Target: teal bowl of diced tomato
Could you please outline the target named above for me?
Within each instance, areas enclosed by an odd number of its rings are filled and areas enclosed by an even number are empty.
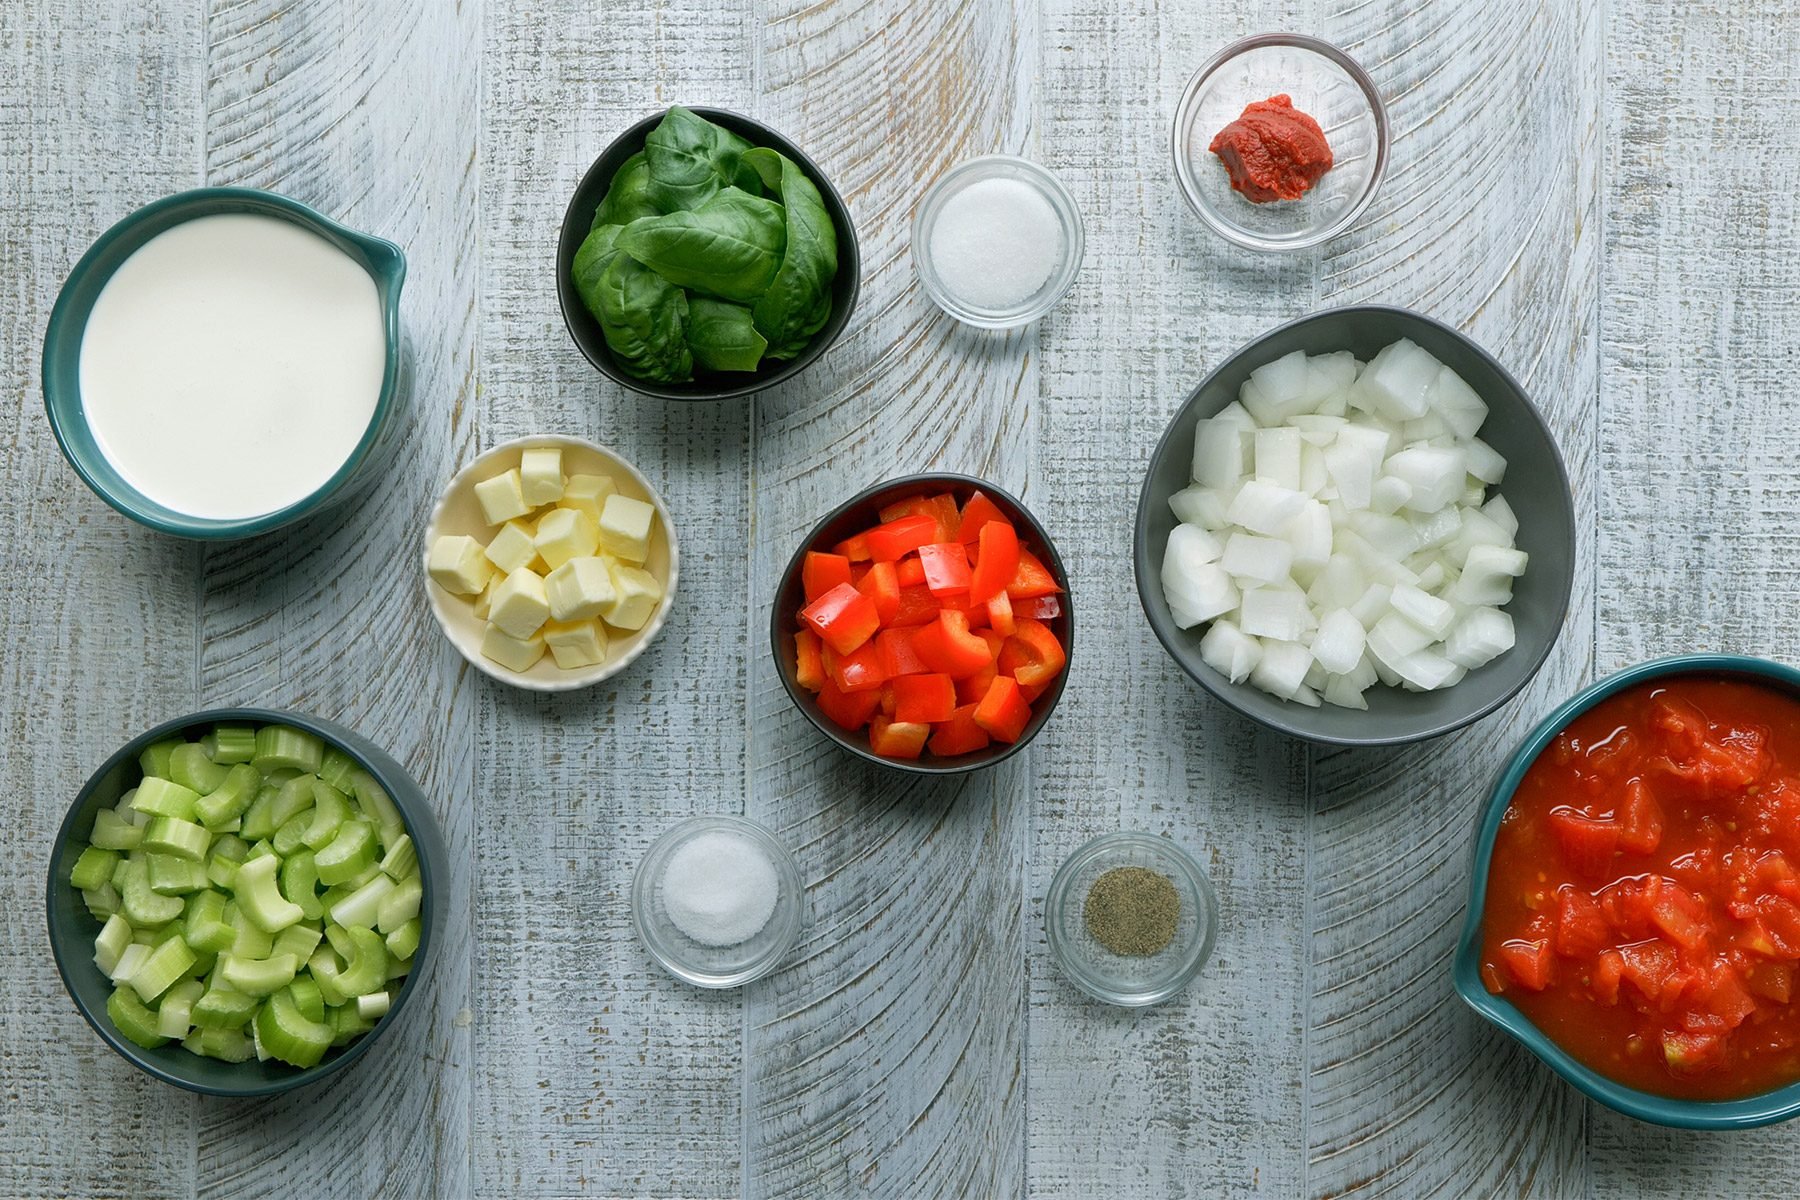
[[[924,473],[888,480],[862,491],[821,519],[796,550],[776,590],[770,623],[771,646],[779,678],[796,707],[821,734],[855,756],[890,769],[921,775],[954,775],[994,766],[1022,750],[1045,726],[1064,691],[1073,650],[1074,619],[1067,572],[1045,528],[1016,497],[989,481],[953,473]]]
[[[298,713],[249,708],[220,708],[175,718],[132,738],[107,758],[79,790],[63,821],[50,853],[46,898],[48,931],[53,957],[70,998],[94,1031],[126,1060],[152,1077],[194,1092],[227,1097],[267,1096],[316,1083],[349,1067],[400,1021],[409,1002],[426,986],[444,926],[450,861],[427,795],[395,759],[367,740],[336,722]],[[96,840],[95,826],[132,788],[141,786],[145,772],[140,759],[149,748],[177,739],[198,740],[222,725],[281,726],[322,742],[325,754],[336,748],[373,782],[369,802],[390,803],[411,842],[421,894],[409,969],[392,995],[386,1012],[348,1043],[331,1047],[315,1065],[298,1068],[273,1059],[230,1062],[190,1052],[177,1039],[146,1047],[126,1036],[107,1009],[116,987],[96,962],[96,941],[104,927],[71,879],[84,847]],[[174,922],[185,931],[185,914]]]
[[[1790,789],[1787,773],[1800,773],[1800,669],[1755,657],[1708,653],[1666,658],[1633,666],[1589,685],[1538,724],[1503,767],[1476,824],[1469,903],[1451,968],[1456,991],[1476,1013],[1509,1034],[1584,1094],[1619,1112],[1652,1124],[1699,1130],[1743,1130],[1800,1116],[1800,987],[1800,784]],[[1658,1042],[1638,1033],[1595,1039],[1607,1012],[1627,1003],[1665,1027]],[[1730,1071],[1734,1046],[1745,1082],[1718,1076],[1704,1087],[1675,1088],[1650,1069]],[[1618,1071],[1634,1082],[1613,1078],[1587,1060],[1636,1058]],[[1701,803],[1674,805],[1663,788],[1694,789]],[[1778,918],[1791,937],[1767,937]],[[1786,1065],[1775,1075],[1770,1053]]]

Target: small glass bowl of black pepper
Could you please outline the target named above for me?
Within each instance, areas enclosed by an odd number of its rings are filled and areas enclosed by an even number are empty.
[[[1105,835],[1077,848],[1054,874],[1046,900],[1046,930],[1052,955],[1074,985],[1099,1000],[1125,1007],[1148,1006],[1170,998],[1195,977],[1210,956],[1216,935],[1217,902],[1208,877],[1198,863],[1171,839],[1144,833],[1122,832]]]

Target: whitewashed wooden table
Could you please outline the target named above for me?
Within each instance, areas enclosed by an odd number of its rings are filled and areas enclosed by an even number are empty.
[[[1583,680],[1651,655],[1707,647],[1799,658],[1800,485],[1793,479],[1800,237],[1800,20],[1784,0],[363,0],[7,0],[0,4],[0,529],[8,568],[0,585],[0,773],[10,797],[0,938],[0,1193],[9,1196],[935,1196],[1760,1195],[1792,1183],[1800,1132],[1688,1135],[1637,1125],[1592,1105],[1464,1010],[1447,981],[1474,805],[1521,732]],[[1366,299],[1417,307],[1471,332],[1526,382],[1562,440],[1583,542],[1571,619],[1537,684],[1473,730],[1396,753],[1319,751],[1258,731],[1191,688],[1152,639],[1135,602],[1127,535],[1143,464],[1168,415],[1207,369],[1260,330],[1312,309]],[[233,702],[298,707],[351,723],[396,753],[434,794],[455,867],[443,956],[404,1029],[317,1091],[246,1104],[196,1098],[140,1076],[86,1029],[55,980],[40,913],[48,844],[76,784],[119,742],[165,716]],[[37,350],[61,278],[94,236],[137,204],[202,183],[272,187],[405,245],[411,267],[404,308],[417,374],[413,426],[394,474],[356,511],[243,545],[204,547],[151,535],[103,507],[60,460],[41,412]],[[790,708],[765,651],[766,607],[789,549],[819,514],[875,478],[929,466],[973,472],[1023,490],[1060,542],[1082,613],[1069,693],[1033,750],[990,774],[942,785],[905,781],[832,752]],[[853,209],[865,261],[862,300],[844,340],[802,379],[748,406],[647,403],[598,378],[564,335],[550,265],[563,204],[588,163],[624,125],[669,102],[723,104],[779,126],[825,166]],[[558,699],[505,691],[466,668],[432,626],[414,571],[419,528],[439,483],[485,445],[537,430],[593,436],[632,457],[665,493],[684,538],[682,595],[662,641],[611,685]],[[1267,27],[1318,32],[1357,55],[1387,95],[1395,133],[1390,180],[1354,233],[1313,254],[1257,259],[1227,248],[1182,207],[1167,161],[1167,122],[1187,74],[1226,40]],[[741,993],[701,994],[658,973],[632,936],[625,897],[637,857],[669,823],[705,811],[743,811],[781,830],[803,863],[812,923],[790,965]],[[906,225],[922,185],[968,155],[1021,152],[1057,169],[1085,211],[1088,259],[1069,301],[1029,332],[975,337],[933,310],[913,280]],[[1045,952],[1041,895],[1063,854],[1119,827],[1165,832],[1201,853],[1222,896],[1217,955],[1181,998],[1140,1014],[1090,1004],[1061,980]]]

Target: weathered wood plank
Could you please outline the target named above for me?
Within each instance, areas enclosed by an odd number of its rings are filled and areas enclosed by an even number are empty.
[[[745,602],[749,411],[744,404],[680,404],[644,399],[602,379],[571,344],[558,311],[550,264],[567,199],[591,162],[624,127],[666,103],[709,104],[753,112],[752,63],[742,35],[752,6],[688,0],[601,5],[562,1],[489,6],[485,28],[482,166],[481,387],[475,438],[483,448],[523,433],[576,433],[616,447],[661,491],[678,529],[682,561],[677,602],[658,643],[621,676],[593,689],[550,700],[479,683],[481,809],[476,899],[478,1004],[474,1136],[477,1188],[482,1195],[735,1196],[740,1191],[742,997],[695,990],[664,975],[638,944],[630,919],[630,883],[640,856],[667,827],[694,813],[743,810],[745,645],[735,635]]]
[[[1472,818],[1499,764],[1530,725],[1585,678],[1591,661],[1592,547],[1584,539],[1568,623],[1548,665],[1519,700],[1460,734],[1395,753],[1315,753],[1308,925],[1313,941],[1307,1019],[1307,1189],[1310,1195],[1579,1195],[1585,1187],[1580,1097],[1513,1044],[1480,1026],[1449,988],[1449,958],[1465,904]],[[1316,293],[1321,306],[1375,298],[1410,305],[1456,324],[1492,351],[1525,385],[1557,434],[1573,484],[1578,530],[1591,530],[1596,498],[1592,424],[1597,400],[1597,319],[1600,25],[1598,4],[1438,6],[1399,2],[1328,5],[1320,28],[1372,70],[1388,99],[1395,132],[1392,176],[1358,231],[1324,254]]]
[[[0,626],[7,634],[0,666],[0,694],[5,696],[0,768],[14,798],[0,890],[9,898],[0,927],[0,1194],[13,1196],[92,1195],[187,1196],[193,1190],[196,1101],[137,1072],[93,1034],[70,1003],[52,964],[40,901],[53,838],[80,783],[123,740],[192,706],[194,627],[192,546],[150,534],[102,504],[62,460],[45,420],[38,380],[41,342],[48,314],[69,268],[104,228],[144,202],[197,183],[200,21],[192,6],[174,2],[121,7],[104,0],[69,0],[63,3],[0,6],[0,207],[8,216],[0,247],[6,303],[0,334],[0,529],[8,568],[0,585]]]
[[[413,1000],[407,1021],[355,1066],[317,1089],[277,1100],[203,1107],[198,1155],[198,1191],[208,1195],[268,1195],[290,1190],[301,1157],[319,1193],[403,1196],[469,1194],[469,1063],[470,947],[470,835],[474,810],[476,696],[463,682],[468,672],[434,630],[414,568],[420,533],[438,487],[472,446],[478,181],[475,172],[479,7],[366,0],[216,0],[206,24],[205,159],[208,182],[271,187],[403,245],[410,259],[402,314],[414,370],[409,428],[388,474],[358,502],[285,533],[207,551],[201,585],[199,687],[204,700],[290,705],[341,720],[395,753],[431,795],[450,851],[449,903],[432,984]]]
[[[1607,200],[1599,532],[1597,670],[1601,673],[1663,655],[1713,648],[1800,661],[1800,629],[1790,615],[1800,543],[1800,491],[1795,488],[1792,428],[1800,412],[1792,383],[1799,336],[1792,248],[1800,241],[1800,174],[1793,155],[1800,103],[1792,82],[1800,35],[1791,5],[1769,0],[1728,7],[1686,0],[1676,4],[1612,5],[1608,29],[1606,136],[1611,147]],[[1591,1196],[1624,1197],[1661,1191],[1682,1196],[1763,1195],[1791,1189],[1800,1131],[1792,1124],[1733,1136],[1695,1134],[1643,1126],[1594,1107],[1589,1121]]]
[[[795,850],[808,885],[810,926],[791,964],[746,991],[745,1196],[1017,1195],[1023,1179],[1023,963],[1021,921],[1028,792],[1019,762],[956,783],[924,784],[850,760],[819,738],[783,695],[767,652],[764,622],[784,562],[815,519],[866,483],[932,466],[989,476],[1011,489],[1028,483],[1032,409],[1039,390],[1030,334],[982,339],[957,330],[917,289],[907,247],[909,214],[923,187],[955,162],[982,152],[1023,149],[1031,116],[1019,98],[1036,65],[1036,25],[1028,5],[992,0],[961,4],[768,1],[758,36],[764,119],[787,132],[825,168],[851,205],[863,251],[863,297],[844,339],[799,382],[758,399],[753,437],[752,566],[748,626],[751,717],[748,813],[776,828]]]

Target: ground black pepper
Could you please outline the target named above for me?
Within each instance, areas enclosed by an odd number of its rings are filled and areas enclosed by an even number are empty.
[[[1091,886],[1084,904],[1084,916],[1089,932],[1107,949],[1119,955],[1146,956],[1161,952],[1173,939],[1180,910],[1180,897],[1169,878],[1151,869],[1133,866],[1112,869],[1100,875]]]

